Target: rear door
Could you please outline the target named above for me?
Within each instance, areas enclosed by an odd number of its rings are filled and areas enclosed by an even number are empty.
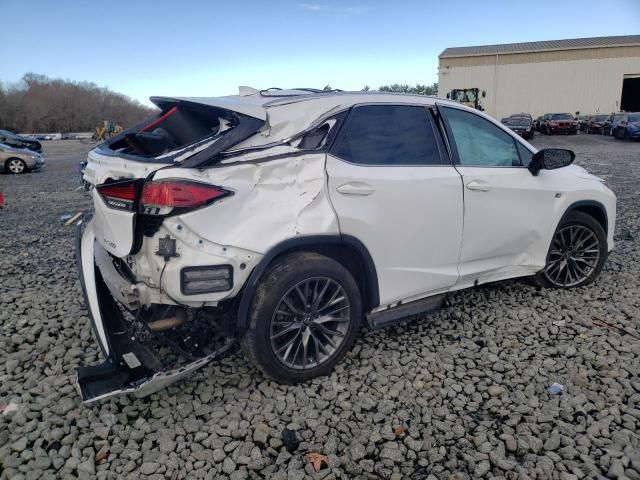
[[[366,246],[373,258],[378,274],[381,306],[396,302],[448,290],[457,280],[463,220],[462,187],[460,176],[450,163],[434,126],[430,111],[424,106],[376,104],[357,106],[350,113],[327,157],[327,167],[329,195],[338,217],[341,233],[356,237]]]

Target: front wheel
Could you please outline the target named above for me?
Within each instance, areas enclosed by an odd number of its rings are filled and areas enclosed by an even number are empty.
[[[592,217],[584,213],[575,211],[571,213],[561,222],[553,236],[543,271],[539,272],[533,279],[537,285],[545,287],[570,288],[583,286],[592,283],[601,271],[608,253],[606,235],[602,225]]]
[[[5,165],[5,169],[11,173],[15,174],[19,174],[23,173],[27,171],[27,167],[24,161],[18,158],[11,158],[7,160]]]
[[[248,359],[268,376],[281,383],[298,383],[329,373],[338,362],[343,359],[355,340],[362,313],[360,292],[354,278],[346,268],[333,259],[312,252],[301,252],[283,256],[267,272],[260,283],[252,301],[249,327],[241,341],[242,348]]]

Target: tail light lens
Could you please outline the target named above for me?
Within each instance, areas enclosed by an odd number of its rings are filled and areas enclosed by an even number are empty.
[[[178,181],[159,181],[146,183],[143,187],[140,201],[141,207],[141,211],[146,214],[155,215],[165,215],[200,208],[231,194],[231,192],[216,186],[194,182]]]
[[[98,192],[110,208],[123,210],[136,211],[150,215],[162,215],[175,214],[203,207],[219,199],[232,194],[232,192],[216,186],[202,183],[183,181],[158,181],[145,183],[142,187],[141,194],[138,194],[140,180],[134,181],[128,180],[104,184],[96,187]]]
[[[97,186],[96,189],[109,207],[117,209],[133,211],[135,207],[136,195],[136,181],[127,180],[125,181],[119,181]]]

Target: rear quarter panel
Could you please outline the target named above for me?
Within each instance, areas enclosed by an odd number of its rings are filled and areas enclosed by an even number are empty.
[[[175,177],[213,184],[232,191],[233,195],[202,209],[182,215],[178,218],[196,234],[219,244],[232,246],[260,253],[264,253],[282,241],[296,236],[320,234],[339,234],[337,219],[327,196],[325,166],[326,155],[321,153],[287,157],[282,159],[222,166],[203,170],[185,169],[170,169],[158,171],[155,180]]]

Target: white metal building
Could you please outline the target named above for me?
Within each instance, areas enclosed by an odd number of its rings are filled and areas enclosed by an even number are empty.
[[[640,111],[640,35],[628,35],[480,46],[448,48],[439,55],[439,96],[445,97],[452,89],[478,88],[487,95],[480,99],[486,112],[498,119],[514,113],[527,112],[536,117],[545,113],[562,112],[585,114],[606,113],[617,111]]]

